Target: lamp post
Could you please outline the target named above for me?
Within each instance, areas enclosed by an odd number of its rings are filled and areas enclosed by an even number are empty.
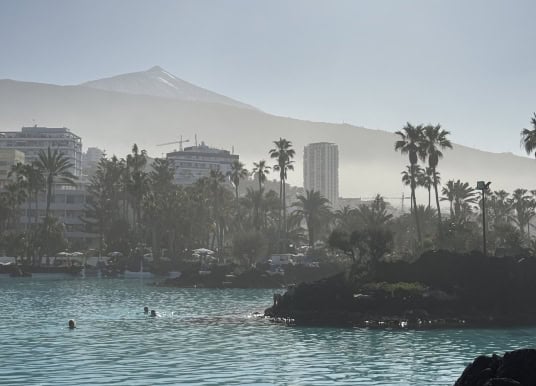
[[[483,233],[483,252],[484,256],[487,256],[486,232],[486,219],[485,198],[485,194],[488,189],[491,182],[479,181],[477,181],[477,189],[481,190],[482,192],[482,211]]]

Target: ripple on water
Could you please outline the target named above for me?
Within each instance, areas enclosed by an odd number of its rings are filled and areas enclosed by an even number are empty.
[[[452,330],[410,331],[316,328],[291,328],[251,316],[252,311],[262,311],[271,301],[272,290],[238,290],[180,289],[152,287],[138,280],[71,280],[53,281],[30,279],[5,279],[0,281],[0,339],[2,343],[0,384],[81,385],[109,384],[120,385],[239,385],[451,385],[474,356],[536,345],[536,329],[490,330]],[[144,305],[159,312],[160,317],[151,318],[143,314]],[[77,330],[69,330],[66,325],[69,318],[77,319]]]

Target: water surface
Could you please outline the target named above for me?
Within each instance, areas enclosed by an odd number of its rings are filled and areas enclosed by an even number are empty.
[[[251,316],[254,311],[262,312],[272,299],[273,290],[247,290],[183,289],[152,287],[140,280],[97,279],[45,280],[21,278],[17,279],[0,279],[0,384],[13,385],[263,385],[452,385],[467,364],[477,355],[536,346],[536,329],[483,329],[415,331],[287,327]],[[143,314],[145,305],[159,313],[159,317],[153,319]],[[77,329],[69,330],[66,323],[71,317],[77,320]]]

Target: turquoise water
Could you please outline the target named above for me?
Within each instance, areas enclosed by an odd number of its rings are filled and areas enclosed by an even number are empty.
[[[408,331],[288,327],[250,316],[255,311],[261,311],[271,303],[273,290],[241,290],[181,289],[152,287],[138,280],[98,279],[45,280],[21,278],[17,279],[0,279],[0,384],[17,385],[254,385],[452,385],[467,363],[477,355],[536,346],[536,329]],[[159,317],[151,318],[142,314],[145,304],[159,313]],[[66,326],[69,318],[77,319],[77,329],[69,330]]]

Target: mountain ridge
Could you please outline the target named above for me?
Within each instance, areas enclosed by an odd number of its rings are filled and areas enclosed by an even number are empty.
[[[195,101],[215,103],[220,103],[241,108],[252,109],[257,109],[254,107],[193,84],[177,77],[158,66],[154,66],[147,70],[117,75],[113,76],[85,82],[77,86],[86,87],[137,95],[145,95],[178,99],[183,100]]]
[[[181,135],[192,141],[195,134],[209,145],[230,150],[234,148],[247,165],[265,158],[270,163],[268,151],[279,136],[292,140],[296,153],[296,171],[289,174],[289,183],[302,186],[302,147],[311,142],[329,141],[339,145],[341,196],[371,197],[378,192],[390,197],[409,190],[400,182],[400,173],[407,165],[407,157],[394,152],[395,134],[381,129],[371,129],[344,124],[308,121],[272,115],[259,110],[242,108],[222,103],[130,94],[76,85],[64,86],[9,80],[0,80],[0,130],[17,130],[35,120],[39,125],[67,127],[82,137],[84,147],[97,146],[106,149],[109,155],[125,156],[134,142],[154,155],[160,156],[173,149],[155,145],[175,140]],[[439,164],[442,180],[453,178],[472,183],[484,179],[493,181],[492,188],[512,191],[518,187],[530,187],[532,177],[536,171],[536,160],[507,153],[495,153],[455,144],[452,151],[448,150]],[[278,178],[273,172],[269,178]]]

